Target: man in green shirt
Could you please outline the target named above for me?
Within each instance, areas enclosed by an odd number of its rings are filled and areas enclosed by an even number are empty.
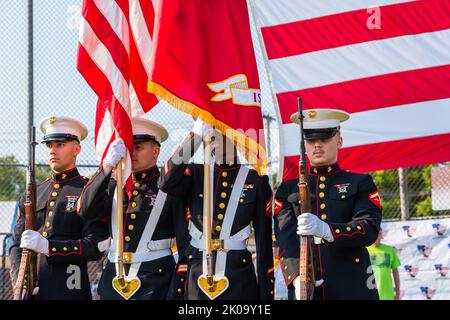
[[[371,262],[380,300],[400,300],[400,283],[398,267],[401,264],[394,248],[390,246],[381,243],[382,233],[381,235],[381,228],[378,237],[375,243],[369,247],[367,247],[370,257]],[[391,269],[394,280],[395,288],[395,297],[394,294],[394,288],[392,284]]]

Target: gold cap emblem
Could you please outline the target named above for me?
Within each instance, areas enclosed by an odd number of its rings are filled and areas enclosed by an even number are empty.
[[[309,117],[312,118],[316,117],[317,113],[316,111],[309,111],[308,114]]]
[[[56,116],[52,116],[51,118],[50,116],[50,124],[54,124],[56,121]]]

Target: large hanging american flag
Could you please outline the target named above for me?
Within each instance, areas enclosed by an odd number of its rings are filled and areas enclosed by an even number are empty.
[[[124,180],[130,182],[131,168],[131,154],[133,147],[131,117],[141,116],[156,105],[158,101],[155,96],[147,92],[147,84],[149,76],[154,18],[154,10],[152,1],[142,0],[116,0],[112,1],[96,0],[83,0],[77,64],[79,71],[98,96],[95,124],[95,145],[98,158],[102,161],[108,149],[109,145],[115,138],[115,131],[123,139],[128,150],[127,156],[124,162]]]
[[[298,127],[290,122],[289,116],[297,110],[296,97],[302,97],[305,108],[338,108],[351,113],[351,119],[342,125],[344,146],[339,155],[339,161],[344,168],[360,172],[436,163],[450,160],[450,0],[409,1],[405,0],[329,0],[325,1],[309,0],[254,0],[256,14],[267,55],[269,69],[280,116],[281,143],[284,155],[283,180],[296,178],[299,149]]]

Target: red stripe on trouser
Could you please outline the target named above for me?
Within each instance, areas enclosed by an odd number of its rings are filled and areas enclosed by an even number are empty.
[[[312,108],[335,108],[344,110],[350,113],[366,111],[386,107],[395,106],[426,101],[442,99],[450,97],[450,64],[441,66],[407,71],[365,78],[332,84],[320,87],[278,94],[277,96],[281,117],[283,123],[291,123],[290,119],[290,115],[296,111],[296,105],[297,97],[302,97],[303,105],[305,109]]]
[[[267,53],[269,59],[273,59],[296,55],[370,41],[402,36],[436,31],[450,28],[450,2],[442,0],[430,0],[426,1],[414,1],[380,7],[380,29],[369,29],[367,25],[374,13],[365,9],[346,12],[299,21],[267,27],[261,29]]]
[[[368,172],[378,170],[387,170],[402,167],[419,166],[427,164],[444,162],[450,160],[450,133],[446,134],[436,135],[431,136],[371,144],[354,147],[344,148],[339,151],[339,156],[338,160],[341,167],[356,172]],[[290,156],[284,158],[284,164],[283,181],[290,180],[298,177],[298,162],[299,156]]]

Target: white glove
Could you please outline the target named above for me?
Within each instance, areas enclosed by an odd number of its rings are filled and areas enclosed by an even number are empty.
[[[40,233],[33,230],[25,230],[22,235],[21,240],[20,247],[22,248],[26,248],[42,254],[49,255],[49,243],[47,239],[40,234]]]
[[[100,241],[97,245],[97,247],[100,252],[104,252],[108,250],[109,250],[111,242],[111,238],[110,237],[102,241]]]
[[[199,118],[197,118],[196,123],[195,121],[194,126],[192,132],[198,136],[204,138],[208,132],[213,130],[212,126],[204,122]]]
[[[293,283],[295,290],[295,296],[296,300],[300,300],[300,292],[301,286],[300,282],[300,278],[299,276],[295,279],[294,279]],[[324,280],[322,279],[315,281],[315,287],[318,287],[323,284]]]
[[[120,159],[125,157],[126,153],[126,147],[122,139],[118,138],[120,139],[117,139],[111,143],[106,156],[103,161],[103,165],[104,167],[109,166],[113,168],[116,167],[117,163],[121,160]]]
[[[298,216],[297,231],[297,235],[310,236],[314,236],[325,239],[329,242],[333,242],[334,238],[331,232],[330,228],[328,224],[320,220],[317,216],[310,213],[304,213]]]

